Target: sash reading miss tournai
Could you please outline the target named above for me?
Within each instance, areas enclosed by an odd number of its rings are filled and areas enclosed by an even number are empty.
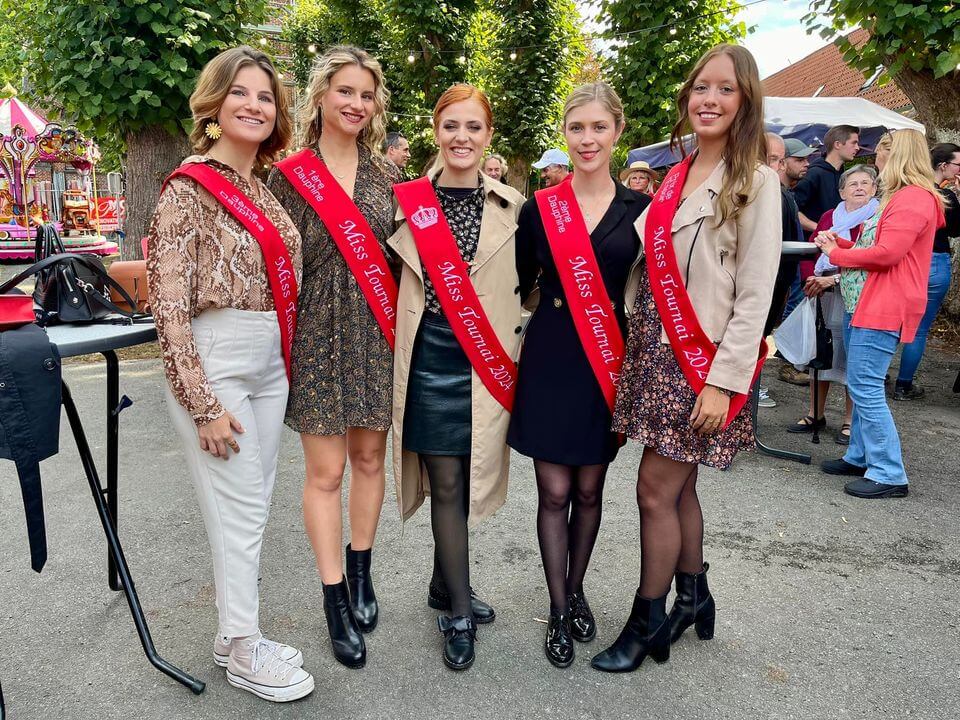
[[[569,179],[556,186],[536,191],[535,196],[550,248],[579,339],[609,408],[613,412],[619,378],[624,358],[624,341],[598,265],[589,234]]]
[[[691,387],[699,395],[704,386],[717,349],[701,327],[681,276],[672,241],[672,222],[680,201],[681,192],[694,156],[689,156],[670,170],[649,207],[645,225],[644,245],[648,275],[656,306],[678,364]],[[731,399],[724,429],[732,422],[747,401],[749,394],[736,394]],[[761,340],[758,360],[752,382],[756,381],[767,355],[766,341]]]
[[[489,392],[508,412],[512,411],[515,389],[517,366],[504,349],[490,323],[469,277],[469,267],[463,260],[429,179],[424,177],[416,180],[394,185],[394,191],[406,217],[424,267],[435,288],[440,305],[458,341],[474,369]]]
[[[327,167],[310,148],[306,148],[275,164],[291,184],[316,212],[329,232],[360,288],[392,351],[395,343],[398,288],[381,247],[367,221],[355,204],[335,179]]]
[[[165,180],[164,186],[174,177],[183,176],[192,178],[218,200],[244,227],[258,242],[263,254],[280,330],[282,348],[288,379],[290,378],[290,367],[292,344],[297,322],[297,309],[298,291],[293,264],[288,251],[277,228],[243,192],[213,168],[203,163],[193,163],[178,168]]]

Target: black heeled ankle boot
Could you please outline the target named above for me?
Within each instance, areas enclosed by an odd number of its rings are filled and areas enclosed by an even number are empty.
[[[445,638],[443,650],[443,660],[447,667],[453,670],[465,670],[473,664],[475,657],[474,643],[476,638],[477,628],[473,618],[466,616],[451,617],[447,616],[438,616],[438,628]]]
[[[359,668],[364,666],[366,657],[365,643],[351,606],[349,592],[346,580],[342,579],[340,583],[333,585],[323,584],[324,610],[329,633],[335,657],[341,664],[351,668]]]
[[[435,577],[431,580],[428,590],[428,597],[427,602],[429,607],[436,610],[447,612],[451,612],[451,598],[442,580]],[[485,624],[493,622],[496,616],[495,610],[488,604],[480,599],[470,587],[471,609],[475,622],[479,624]]]
[[[571,633],[571,619],[569,614],[562,614],[555,609],[551,608],[544,644],[545,653],[549,661],[558,668],[565,668],[570,666],[574,659],[574,652],[573,637]]]
[[[670,650],[670,627],[666,617],[666,595],[653,599],[643,598],[638,590],[635,596],[631,613],[626,625],[612,646],[592,659],[591,664],[595,669],[606,672],[629,672],[637,669],[648,654],[658,663],[666,662],[669,658]]]
[[[583,592],[569,594],[568,599],[570,611],[571,634],[576,641],[584,643],[593,640],[596,635],[596,622]]]
[[[371,632],[376,627],[378,620],[378,606],[371,575],[371,561],[372,549],[355,552],[349,543],[346,549],[346,574],[350,597],[350,604],[360,630],[365,633]]]
[[[671,630],[671,643],[676,642],[687,628],[694,625],[698,637],[702,640],[708,640],[714,638],[715,614],[715,603],[709,590],[706,575],[710,564],[704,563],[702,572],[695,574],[677,572],[675,577],[676,599],[669,616],[669,622]]]

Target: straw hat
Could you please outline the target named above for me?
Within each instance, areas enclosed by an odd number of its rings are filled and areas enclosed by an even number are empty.
[[[657,172],[651,168],[646,161],[635,161],[619,172],[619,178],[621,182],[625,181],[633,172],[641,172],[647,174],[652,182],[659,182],[659,176]]]

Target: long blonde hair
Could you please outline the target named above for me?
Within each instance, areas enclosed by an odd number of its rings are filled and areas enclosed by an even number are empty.
[[[207,124],[215,121],[238,72],[247,67],[257,67],[268,74],[276,108],[275,126],[269,137],[260,144],[256,160],[258,164],[265,165],[273,161],[280,152],[286,148],[293,134],[292,122],[288,108],[287,94],[269,57],[264,53],[249,46],[244,45],[225,50],[208,62],[202,71],[189,101],[194,125],[189,137],[194,151],[205,155],[216,142],[205,134]]]
[[[321,98],[329,90],[331,78],[340,70],[349,65],[355,65],[370,72],[374,80],[374,113],[369,124],[360,132],[359,141],[374,155],[380,155],[386,138],[387,108],[390,93],[386,86],[381,65],[377,60],[364,50],[350,45],[332,46],[315,61],[311,73],[306,99],[298,115],[301,126],[300,144],[305,147],[314,147],[318,144],[322,130],[322,113],[320,107]]]
[[[930,154],[923,134],[916,130],[904,129],[893,133],[889,158],[880,175],[882,187],[881,209],[887,205],[894,193],[903,188],[912,185],[930,191],[943,209],[943,198],[938,191],[930,160]]]
[[[625,125],[625,119],[623,105],[621,99],[614,89],[608,83],[600,81],[581,85],[573,90],[566,100],[563,109],[563,117],[565,125],[567,115],[573,110],[595,101],[612,115],[615,121],[616,131],[622,131]]]
[[[757,64],[751,53],[743,47],[730,44],[721,44],[706,52],[698,61],[678,92],[677,101],[678,119],[671,133],[670,146],[674,151],[678,148],[684,158],[687,154],[681,138],[692,131],[688,113],[688,104],[694,83],[708,62],[717,56],[727,55],[733,62],[737,83],[741,92],[741,104],[730,128],[724,159],[726,166],[726,175],[718,199],[720,213],[717,225],[722,224],[726,219],[735,217],[752,199],[754,174],[759,166],[766,163],[766,145],[763,118],[763,94]]]

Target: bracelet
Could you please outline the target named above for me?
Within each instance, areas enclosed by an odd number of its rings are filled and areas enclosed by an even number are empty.
[[[729,398],[731,398],[736,394],[734,391],[724,388],[713,385],[710,385],[720,392]]]

